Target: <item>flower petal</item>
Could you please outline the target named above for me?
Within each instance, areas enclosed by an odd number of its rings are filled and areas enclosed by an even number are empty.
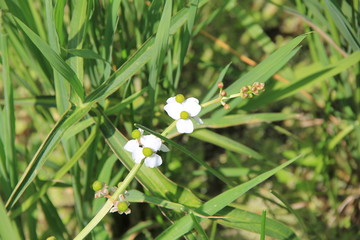
[[[160,148],[161,151],[164,152],[169,152],[170,150],[166,145],[162,144]]]
[[[155,154],[150,155],[152,156],[146,158],[145,161],[145,165],[148,167],[152,168],[160,166],[162,163],[162,159],[159,155]]]
[[[166,111],[169,116],[175,120],[180,119],[180,113],[184,110],[183,105],[177,102],[171,102],[173,103],[169,103],[164,106],[164,110]]]
[[[201,110],[201,106],[199,105],[199,101],[195,98],[188,98],[182,103],[184,110],[185,111],[189,113],[191,117],[198,115]]]
[[[142,136],[140,140],[143,147],[146,147],[151,149],[156,152],[156,151],[160,150],[162,144],[161,139],[153,135],[144,135],[146,136]]]
[[[139,147],[139,144],[137,140],[130,140],[125,144],[124,148],[125,150],[131,152],[135,151],[135,149]]]
[[[171,97],[169,98],[168,98],[166,102],[169,103],[175,103],[176,101],[176,97]]]
[[[194,127],[192,121],[189,119],[180,119],[176,122],[176,126],[179,133],[192,133],[194,129]]]
[[[132,153],[132,157],[135,163],[139,164],[141,161],[141,160],[145,158],[144,153],[143,155],[142,148],[140,147],[133,152]]]

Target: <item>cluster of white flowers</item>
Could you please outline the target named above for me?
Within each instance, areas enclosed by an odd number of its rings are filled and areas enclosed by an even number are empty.
[[[170,150],[162,143],[161,139],[153,135],[143,135],[143,129],[137,129],[132,132],[133,139],[128,141],[124,147],[125,150],[131,152],[134,162],[138,164],[144,159],[144,164],[148,167],[152,168],[160,166],[162,163],[162,157],[155,153],[159,151],[167,152]],[[191,119],[195,120],[202,125],[203,121],[197,116],[201,110],[201,107],[199,103],[198,99],[192,97],[187,99],[181,94],[179,94],[174,97],[170,97],[167,101],[167,103],[164,107],[164,109],[168,114],[172,118],[176,121],[176,127],[179,133],[191,133],[194,131],[194,127],[193,123]]]
[[[125,150],[132,153],[132,157],[135,163],[139,163],[145,158],[144,162],[146,166],[152,168],[160,166],[162,163],[162,157],[155,153],[158,151],[168,152],[170,150],[162,143],[161,139],[153,135],[143,135],[143,129],[135,129],[132,133],[133,140],[128,141],[124,147]]]

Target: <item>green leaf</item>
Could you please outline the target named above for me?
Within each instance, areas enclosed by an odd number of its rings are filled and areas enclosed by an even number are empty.
[[[214,215],[224,208],[229,204],[241,196],[248,191],[267,179],[279,171],[300,158],[300,156],[286,162],[279,166],[256,177],[236,187],[234,187],[227,191],[218,195],[205,203],[200,207],[195,210],[203,215],[210,216]],[[194,226],[194,224],[190,216],[188,214],[173,224],[166,230],[155,239],[176,239],[191,231]],[[260,233],[260,227],[259,230]]]
[[[168,42],[169,36],[169,32],[171,21],[172,4],[172,0],[167,0],[164,7],[158,28],[156,33],[155,40],[153,46],[153,54],[152,59],[150,63],[151,67],[149,75],[149,84],[150,88],[149,90],[151,103],[152,105],[155,103],[156,95],[156,91],[158,79],[164,60],[167,49]],[[150,107],[153,108],[153,106]]]
[[[292,95],[296,93],[300,90],[326,79],[337,75],[349,68],[360,61],[360,50],[339,61],[330,65],[331,66],[326,66],[322,68],[316,72],[309,75],[295,82],[288,85],[281,89],[274,90],[262,93],[261,95],[255,98],[248,102],[244,109],[251,109],[257,106],[261,106],[265,104],[283,99]]]
[[[290,41],[285,45],[276,51],[246,74],[244,75],[233,83],[227,88],[225,89],[228,94],[233,94],[239,92],[242,86],[249,85],[255,82],[265,82],[273,75],[278,71],[296,54],[299,49],[297,47],[301,42],[307,35],[301,35]],[[216,111],[213,115],[214,118],[219,118],[229,113],[229,110],[220,109]],[[232,110],[244,99],[240,98],[237,98],[229,102]],[[200,114],[203,115],[206,113],[211,111],[218,106],[214,104],[202,110]]]
[[[4,146],[5,154],[5,167],[9,173],[10,183],[11,187],[14,187],[17,181],[18,160],[16,162],[15,153],[16,152],[15,145],[15,121],[14,98],[14,91],[10,76],[10,71],[8,50],[7,37],[0,31],[0,48],[2,64],[2,78],[4,85],[4,104],[5,102],[4,111],[4,123],[2,135],[2,141]]]
[[[1,198],[0,199],[0,217],[1,221],[0,228],[0,239],[19,240],[21,239],[19,234],[8,216],[4,205]]]
[[[242,154],[245,154],[251,157],[260,160],[265,158],[260,154],[252,149],[240,143],[220,134],[218,134],[209,130],[203,129],[200,130],[194,131],[190,136],[194,137],[203,141],[206,142],[210,143],[228,150]]]
[[[84,90],[80,81],[75,73],[55,51],[44,41],[29,28],[18,18],[14,17],[19,26],[23,31],[40,51],[49,62],[53,68],[57,70],[71,85],[80,98],[84,100]]]
[[[255,114],[241,114],[231,115],[225,116],[221,118],[214,118],[202,119],[204,123],[204,124],[201,125],[201,128],[223,128],[240,125],[249,124],[255,124],[265,122],[270,122],[281,121],[290,119],[294,119],[297,115],[296,114],[284,113],[257,113]]]
[[[130,57],[121,67],[96,89],[91,93],[87,97],[85,101],[90,102],[99,101],[104,99],[114,92],[132,76],[138,72],[142,67],[152,59],[154,52],[154,36],[146,41],[139,50]],[[180,10],[176,15],[172,17],[171,22],[169,33],[170,35],[175,33],[187,20],[188,8],[183,8],[185,9]]]
[[[21,178],[13,191],[6,204],[6,208],[12,208],[29,185],[33,180],[38,173],[52,151],[57,145],[60,141],[62,136],[67,129],[81,119],[90,109],[92,105],[88,104],[81,107],[76,107],[74,106],[64,113],[42,144],[33,158],[27,167]]]
[[[329,9],[330,14],[334,20],[334,22],[337,28],[341,34],[349,44],[353,50],[354,51],[359,51],[360,49],[360,42],[358,37],[352,28],[350,24],[341,11],[333,2],[329,0],[325,0],[325,2]]]

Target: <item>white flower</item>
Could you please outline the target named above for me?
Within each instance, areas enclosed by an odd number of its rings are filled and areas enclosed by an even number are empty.
[[[128,141],[124,147],[125,150],[132,153],[132,157],[135,163],[140,163],[145,157],[145,165],[151,168],[157,167],[162,164],[162,159],[156,152],[160,150],[164,152],[168,152],[170,150],[162,143],[161,139],[153,135],[142,135],[143,131],[138,130],[134,130],[132,135],[135,139]]]
[[[178,94],[176,97],[172,97],[167,100],[167,104],[164,106],[164,110],[167,112],[170,117],[177,121],[176,126],[179,133],[193,133],[194,127],[190,117],[195,119],[198,123],[203,124],[202,120],[197,116],[201,110],[201,107],[199,103],[198,99],[192,97],[185,100],[184,96],[182,94]]]
[[[127,193],[126,190],[124,194],[120,194],[118,200],[114,201],[113,206],[110,210],[110,213],[119,212],[117,213],[121,214],[125,213],[127,215],[131,213],[131,209],[127,207],[131,204],[129,202],[125,201],[125,196],[123,195]]]

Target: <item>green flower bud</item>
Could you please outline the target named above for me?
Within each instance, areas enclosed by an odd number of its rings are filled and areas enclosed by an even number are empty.
[[[104,184],[100,181],[96,180],[92,185],[92,187],[94,191],[98,191],[102,189],[103,185]]]
[[[125,212],[128,208],[128,204],[125,202],[119,202],[117,206],[118,210],[118,212]]]
[[[185,99],[184,95],[180,94],[178,94],[178,96],[177,94],[175,98],[176,102],[181,103],[185,100]]]
[[[141,136],[141,132],[137,129],[136,129],[132,131],[132,138],[137,139],[139,139]]]
[[[117,186],[120,187],[121,186],[123,182],[121,182],[123,181],[119,182]]]
[[[180,114],[180,118],[183,119],[188,119],[189,117],[189,113],[185,111],[182,111]]]
[[[143,148],[143,152],[144,156],[148,157],[152,155],[153,154],[153,150],[149,148],[145,148],[147,147]]]

